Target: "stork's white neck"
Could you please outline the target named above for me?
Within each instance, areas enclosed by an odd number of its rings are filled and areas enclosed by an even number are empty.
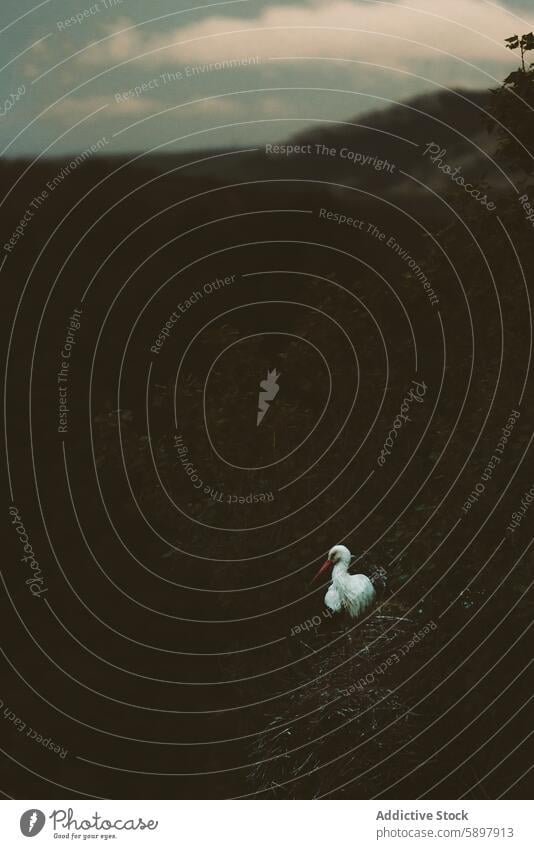
[[[334,565],[332,572],[332,578],[333,582],[342,582],[346,579],[350,565],[350,558],[344,558]]]

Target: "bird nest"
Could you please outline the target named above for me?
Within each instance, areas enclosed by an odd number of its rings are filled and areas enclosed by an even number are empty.
[[[257,737],[253,750],[254,761],[250,776],[252,785],[260,789],[254,794],[269,798],[317,798],[328,795],[369,798],[373,793],[383,791],[394,778],[397,750],[408,745],[416,726],[416,718],[410,710],[405,681],[422,659],[415,647],[411,658],[406,649],[420,625],[413,620],[393,613],[372,616],[357,626],[349,620],[340,627],[336,620],[309,633],[304,640],[296,641],[294,651],[307,655],[297,666],[299,685],[296,690],[294,676],[278,707],[268,718],[264,731]]]

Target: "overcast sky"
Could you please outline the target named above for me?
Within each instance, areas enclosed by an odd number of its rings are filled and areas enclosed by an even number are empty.
[[[534,28],[533,3],[520,0],[498,3],[491,0],[298,0],[232,0],[202,3],[190,0],[96,0],[90,2],[67,0],[1,0],[0,17],[1,58],[0,115],[0,150],[6,155],[62,154],[84,150],[105,136],[108,141],[107,152],[147,150],[180,151],[194,147],[249,146],[284,138],[314,121],[342,120],[421,93],[446,88],[486,88],[496,85],[520,58],[503,45],[504,37]],[[141,93],[128,94],[136,85]]]

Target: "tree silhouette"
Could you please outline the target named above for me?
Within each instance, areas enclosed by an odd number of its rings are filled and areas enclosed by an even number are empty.
[[[531,32],[527,34],[523,34],[520,38],[518,35],[514,35],[505,39],[506,46],[512,50],[520,48],[521,54],[522,70],[525,71],[525,66],[524,55],[526,51],[534,49],[534,34]]]
[[[492,91],[491,113],[497,122],[491,121],[487,128],[491,131],[496,131],[499,137],[498,158],[505,168],[519,169],[529,175],[534,169],[534,120],[534,66],[532,62],[528,69],[525,65],[525,53],[534,49],[534,34],[530,32],[521,36],[515,35],[505,39],[507,47],[512,50],[521,49],[521,67],[509,74],[499,88]]]

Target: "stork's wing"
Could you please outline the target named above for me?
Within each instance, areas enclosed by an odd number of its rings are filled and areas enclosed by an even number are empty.
[[[341,597],[332,584],[328,590],[325,596],[325,606],[333,612],[339,612],[342,607]]]

